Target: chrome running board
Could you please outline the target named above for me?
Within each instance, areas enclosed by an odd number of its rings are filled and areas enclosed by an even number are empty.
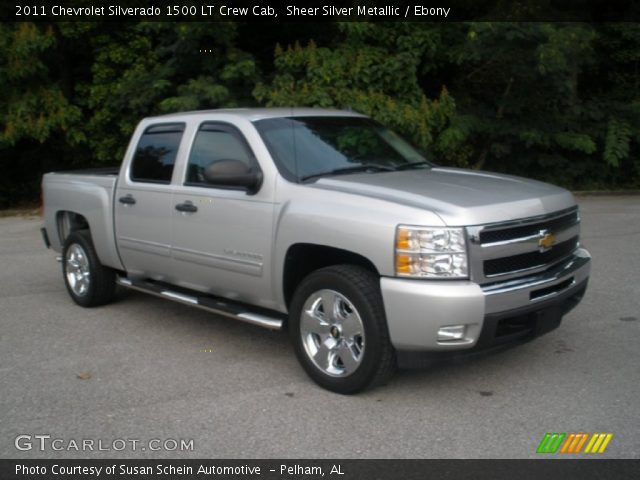
[[[269,311],[269,310],[244,304],[219,297],[216,297],[150,280],[134,280],[124,277],[118,277],[116,283],[121,286],[198,308],[214,313],[272,330],[281,330],[286,316],[282,313]]]

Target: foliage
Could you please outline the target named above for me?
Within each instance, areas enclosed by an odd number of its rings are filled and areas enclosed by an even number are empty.
[[[555,23],[517,22],[425,23],[370,23],[364,22],[282,25],[213,22],[209,23],[31,23],[0,23],[0,165],[4,174],[0,181],[0,207],[37,197],[39,177],[44,170],[118,163],[134,126],[142,117],[174,111],[254,105],[307,106],[349,108],[366,113],[408,137],[440,164],[504,171],[551,181],[573,188],[637,188],[640,184],[640,26],[636,23]],[[534,1],[499,4],[506,17],[519,18],[523,9],[536,8]]]
[[[638,35],[640,31],[636,24],[599,24],[477,23],[469,25],[466,43],[460,43],[452,53],[452,61],[459,65],[452,91],[457,102],[473,120],[467,141],[476,147],[476,166],[529,175],[573,187],[584,188],[597,188],[605,186],[638,186],[638,136],[632,134],[640,129],[638,113],[638,89],[628,88],[639,80]]]
[[[288,106],[293,105],[332,108],[348,108],[368,115],[407,136],[420,148],[443,152],[457,139],[447,132],[438,143],[440,134],[444,133],[455,113],[455,103],[444,85],[435,99],[429,99],[419,84],[418,70],[422,58],[434,49],[437,40],[435,32],[418,28],[416,24],[404,24],[397,26],[384,26],[365,23],[346,23],[339,26],[345,38],[335,47],[319,47],[312,41],[303,48],[299,43],[285,48],[276,46],[274,62],[276,73],[271,82],[258,84],[254,92],[258,100],[269,106]]]
[[[93,81],[82,88],[89,112],[88,132],[92,149],[99,161],[113,163],[122,156],[129,136],[138,121],[146,116],[170,112],[241,105],[251,100],[247,94],[256,80],[258,72],[251,56],[234,48],[236,25],[231,23],[174,24],[149,22],[126,26],[114,33],[109,27],[91,39],[95,57],[92,68]]]
[[[0,83],[3,93],[0,99],[0,115],[3,127],[0,133],[0,146],[15,145],[20,139],[43,143],[53,136],[63,135],[70,144],[76,144],[84,139],[83,132],[78,128],[81,117],[81,109],[73,104],[65,93],[60,78],[52,82],[49,73],[53,67],[50,57],[55,57],[58,49],[58,33],[54,27],[40,28],[31,23],[21,23],[12,29],[0,23],[0,49],[5,53],[0,59]]]

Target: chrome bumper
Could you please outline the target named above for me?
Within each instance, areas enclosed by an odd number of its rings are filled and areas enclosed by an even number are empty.
[[[476,345],[483,332],[488,317],[506,316],[511,311],[523,311],[535,313],[536,309],[548,309],[570,297],[573,293],[584,289],[589,275],[591,256],[585,249],[579,247],[569,259],[541,273],[517,279],[482,286],[470,281],[433,281],[401,279],[385,277],[381,278],[381,288],[391,341],[397,350],[418,351],[448,351],[470,349]],[[438,332],[441,327],[466,325],[463,339],[438,341]],[[483,338],[487,337],[486,327]]]
[[[558,294],[578,285],[589,277],[591,257],[587,250],[579,248],[569,260],[554,267],[541,274],[482,287],[485,298],[485,313],[490,314],[518,308],[528,305],[532,305],[552,298]]]

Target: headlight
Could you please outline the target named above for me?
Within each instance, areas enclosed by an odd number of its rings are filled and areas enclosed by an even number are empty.
[[[395,258],[395,270],[397,276],[436,278],[468,278],[468,268],[465,233],[463,228],[425,227],[404,226],[400,224],[396,231]]]

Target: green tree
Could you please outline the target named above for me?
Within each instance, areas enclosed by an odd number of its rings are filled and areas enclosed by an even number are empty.
[[[596,130],[597,140],[605,165],[603,178],[608,184],[616,184],[637,181],[640,176],[640,25],[633,23],[599,24],[595,42],[596,60],[585,82],[585,102],[600,127]]]
[[[120,161],[128,139],[138,120],[147,116],[170,112],[244,105],[253,101],[250,94],[259,73],[252,56],[234,47],[237,25],[230,23],[161,23],[143,22],[135,24],[126,24],[117,30],[106,29],[92,38],[92,47],[95,52],[95,59],[91,67],[92,82],[83,88],[89,114],[88,130],[92,149],[99,161],[106,163]]]
[[[14,24],[0,24],[0,73],[0,86],[4,94],[0,97],[0,115],[3,127],[0,133],[0,148],[13,145],[21,141],[32,141],[43,143],[54,135],[60,135],[70,144],[76,144],[84,140],[84,135],[80,127],[82,115],[80,108],[73,104],[65,93],[60,74],[55,71],[54,63],[58,53],[61,34],[59,28],[51,24],[41,25],[25,22]]]
[[[448,69],[452,65],[450,89],[458,104],[457,113],[451,124],[458,128],[462,143],[473,148],[473,166],[527,175],[573,187],[594,188],[615,184],[638,185],[637,134],[638,130],[638,90],[631,87],[638,79],[638,26],[634,24],[601,25],[574,23],[549,23],[481,22],[460,25],[465,29],[464,41],[457,39],[448,50],[449,61],[444,63]]]
[[[68,51],[61,24],[37,24],[25,22],[0,24],[0,134],[0,168],[4,172],[0,179],[0,207],[15,204],[25,200],[37,198],[40,175],[42,171],[59,168],[63,165],[62,159],[77,157],[73,153],[81,149],[86,137],[83,127],[82,110],[73,100],[74,77],[70,68],[76,57],[73,51]]]
[[[459,113],[463,120],[465,141],[474,146],[474,168],[495,168],[514,171],[519,164],[531,172],[539,172],[555,166],[566,166],[571,155],[577,153],[592,154],[596,148],[594,139],[582,130],[579,122],[578,76],[590,59],[591,40],[594,35],[590,26],[578,24],[568,25],[532,23],[468,23],[465,41],[450,49],[450,61],[458,66],[452,88],[461,107]]]
[[[275,74],[270,82],[259,83],[254,91],[256,99],[269,106],[309,106],[331,108],[348,108],[367,114],[404,134],[421,148],[438,151],[438,136],[446,129],[455,110],[455,103],[443,85],[434,99],[428,98],[419,84],[418,70],[422,58],[435,50],[438,39],[437,32],[414,24],[390,24],[354,23],[338,24],[342,37],[332,46],[319,47],[312,41],[305,46],[296,43],[285,48],[278,45],[275,50]]]
[[[217,22],[203,23],[100,22],[0,23],[0,169],[0,206],[36,198],[42,171],[119,163],[136,123],[143,117],[175,111],[234,106],[270,105],[350,108],[367,114],[399,131],[429,153],[437,163],[489,169],[536,177],[574,188],[626,187],[637,188],[640,184],[640,26],[635,23],[547,23],[513,22],[431,23],[376,23],[356,22],[281,26]],[[549,7],[526,0],[517,3],[497,2],[503,18],[529,18]]]

